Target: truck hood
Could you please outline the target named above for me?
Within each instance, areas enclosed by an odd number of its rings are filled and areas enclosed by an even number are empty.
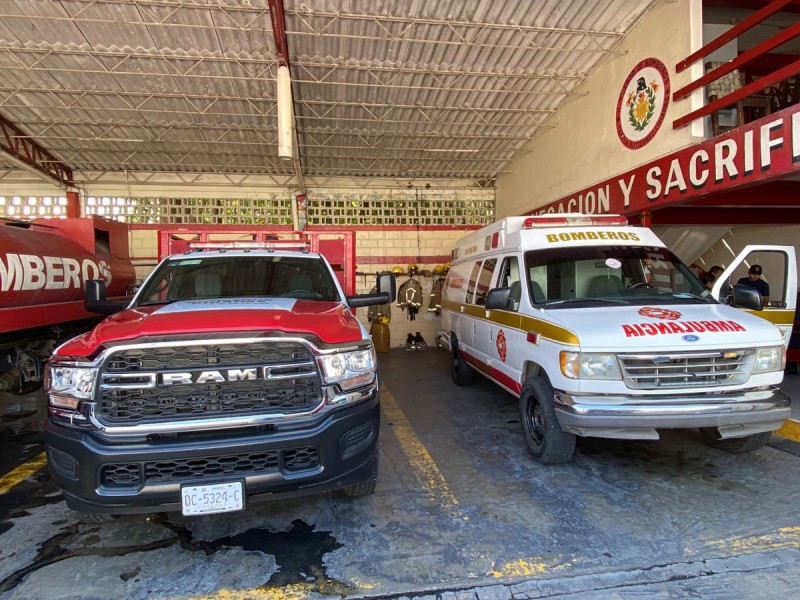
[[[66,343],[57,350],[58,355],[89,356],[98,348],[110,342],[116,343],[136,340],[143,337],[183,336],[228,333],[233,337],[244,334],[255,336],[277,331],[287,334],[313,334],[326,343],[333,344],[362,341],[366,335],[362,325],[343,303],[277,298],[189,299],[164,305],[157,305],[126,309],[107,318],[93,330]]]
[[[784,342],[780,330],[770,322],[726,305],[716,304],[689,305],[683,304],[654,304],[645,306],[606,306],[595,308],[584,308],[547,310],[547,314],[557,323],[575,335],[570,337],[572,342],[577,337],[581,350],[605,351],[632,350],[682,351],[757,346],[779,345]]]

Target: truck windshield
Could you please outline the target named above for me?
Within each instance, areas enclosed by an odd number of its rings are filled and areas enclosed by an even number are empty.
[[[277,256],[237,256],[179,257],[163,262],[141,291],[137,299],[137,305],[171,302],[179,300],[242,297],[286,297],[330,301],[339,301],[338,293],[331,274],[324,262],[316,258]]]
[[[581,247],[531,251],[525,254],[527,282],[530,290],[530,297],[541,300],[538,304],[554,307],[586,306],[594,302],[599,305],[612,303],[645,304],[653,302],[656,296],[660,303],[716,303],[709,291],[693,272],[666,248],[652,247],[610,246],[594,247]]]

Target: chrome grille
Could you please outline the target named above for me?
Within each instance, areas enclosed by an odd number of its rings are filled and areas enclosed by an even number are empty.
[[[686,388],[721,385],[733,385],[746,382],[750,376],[754,354],[754,350],[746,349],[721,352],[702,352],[663,354],[626,354],[618,355],[627,387],[634,389],[643,389]]]
[[[321,380],[315,360],[309,349],[301,343],[292,341],[268,341],[238,345],[229,341],[223,344],[210,342],[188,345],[127,347],[116,351],[112,349],[102,365],[96,408],[96,418],[105,425],[135,425],[189,419],[255,415],[288,414],[312,411],[322,400]]]
[[[128,348],[121,352],[111,354],[106,361],[105,371],[109,373],[129,373],[175,369],[256,364],[288,363],[309,358],[310,354],[304,345],[293,342],[266,342],[237,345],[233,344],[219,344],[209,343],[193,345],[179,345],[171,346],[157,345]]]

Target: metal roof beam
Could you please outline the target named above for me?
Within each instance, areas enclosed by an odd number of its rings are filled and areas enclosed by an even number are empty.
[[[524,32],[534,32],[584,35],[589,34],[617,38],[622,37],[623,33],[611,30],[577,28],[511,24],[482,21],[458,21],[449,19],[445,20],[421,17],[417,16],[411,17],[380,14],[329,12],[314,10],[295,10],[286,11],[287,15],[301,19],[303,23],[309,26],[308,18],[334,20],[349,20],[372,21],[376,23],[398,23],[408,25],[438,25],[457,28],[473,29],[477,28],[488,29],[514,30]],[[312,33],[319,34],[324,33],[329,26],[327,23],[321,30],[311,29]],[[287,31],[291,34],[301,33],[296,31]]]
[[[163,18],[155,18],[159,11],[142,10],[137,13],[141,20],[133,23],[111,17],[107,18],[91,17],[82,15],[88,7],[102,5],[118,5],[131,6],[131,0],[93,0],[72,15],[38,14],[32,12],[18,13],[9,10],[10,6],[7,2],[0,13],[0,19],[11,18],[15,19],[22,18],[32,21],[59,22],[68,22],[77,26],[81,23],[94,24],[116,24],[123,23],[132,25],[201,30],[227,30],[231,31],[254,30],[265,30],[262,25],[254,26],[259,19],[269,14],[268,8],[250,6],[238,0],[229,4],[224,4],[219,2],[198,4],[169,2],[162,0],[135,0],[136,6],[140,8],[154,7],[161,9],[168,7],[175,9],[169,12],[162,12]],[[216,15],[226,15],[231,21],[229,25],[216,19],[212,26],[194,23],[191,18],[180,17],[179,13],[190,11],[208,13],[212,12]],[[234,18],[236,13],[246,16],[246,20],[241,21]],[[109,10],[104,14],[116,14],[120,11]],[[93,14],[103,14],[103,10],[97,10]]]
[[[38,174],[46,176],[66,188],[74,185],[72,169],[63,163],[15,124],[2,115],[0,116],[0,149],[18,164],[24,165]]]
[[[314,68],[321,68],[350,71],[386,72],[395,75],[419,74],[433,76],[470,76],[490,78],[499,78],[531,80],[535,79],[550,80],[569,80],[582,81],[587,76],[583,74],[558,75],[544,71],[538,72],[520,72],[514,69],[496,70],[443,69],[439,66],[395,64],[391,65],[375,64],[368,65],[348,64],[342,59],[330,60],[330,57],[302,57],[295,61],[295,64],[307,70]]]
[[[283,66],[291,73],[288,44],[286,37],[286,26],[283,0],[267,0],[269,5],[278,65]],[[291,113],[290,117],[292,142],[291,159],[297,181],[298,191],[302,194],[306,193],[302,163],[300,157],[300,148],[298,142],[294,94],[291,93]]]

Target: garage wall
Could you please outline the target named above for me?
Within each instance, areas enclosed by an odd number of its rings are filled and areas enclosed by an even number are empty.
[[[308,200],[308,226],[310,230],[330,229],[355,232],[356,247],[357,293],[369,293],[377,272],[416,263],[421,273],[418,278],[423,289],[424,303],[415,320],[411,322],[408,312],[392,305],[391,345],[403,346],[408,333],[419,332],[432,346],[439,326],[439,317],[428,310],[430,290],[436,278],[432,274],[435,266],[446,263],[457,240],[476,228],[494,220],[495,189],[471,180],[417,180],[326,178],[319,181],[307,180]],[[120,220],[131,223],[130,250],[138,279],[146,277],[158,261],[158,230],[164,227],[177,228],[198,225],[225,225],[232,229],[239,225],[291,228],[291,193],[273,179],[263,176],[229,176],[214,174],[82,173],[87,185],[81,189],[83,212]],[[66,216],[66,201],[57,190],[44,190],[29,185],[29,175],[22,174],[0,194],[0,215],[17,218]],[[358,309],[358,317],[367,324],[367,309]],[[398,288],[408,277],[402,274],[398,279]]]
[[[494,220],[495,192],[493,188],[481,188],[467,181],[397,182],[373,182],[368,185],[319,187],[308,190],[308,230],[352,231],[356,234],[356,293],[368,293],[375,283],[375,274],[399,266],[406,270],[410,263],[417,264],[419,271],[417,278],[423,290],[423,306],[412,322],[408,312],[395,304],[391,307],[390,342],[393,347],[404,346],[407,334],[419,332],[432,347],[439,328],[440,317],[429,309],[430,291],[437,277],[433,275],[434,268],[447,262],[457,241],[475,228]],[[95,199],[87,203],[94,214],[122,215],[132,224],[131,251],[138,278],[145,278],[158,260],[158,220],[165,226],[190,228],[197,223],[211,224],[222,223],[230,227],[257,222],[288,227],[292,221],[285,201],[287,193],[270,192],[266,206],[259,204],[262,199],[243,187],[229,192],[224,206],[211,200],[225,198],[218,187],[209,187],[209,197],[181,198],[173,196],[160,202],[147,202],[154,198],[154,193],[128,201],[124,198]],[[369,328],[368,309],[357,310],[357,316]],[[398,289],[409,277],[400,274],[397,281]],[[196,196],[203,196],[202,188],[190,192]],[[164,188],[172,194],[181,190]],[[104,191],[121,191],[111,187]]]
[[[617,137],[615,114],[620,92],[631,70],[644,58],[657,58],[666,65],[673,91],[691,82],[690,70],[675,74],[675,64],[690,54],[693,47],[699,47],[702,37],[700,8],[697,0],[663,1],[646,15],[596,71],[584,82],[547,123],[550,128],[533,138],[497,178],[497,218],[524,213],[587,187],[697,141],[693,134],[702,135],[702,125],[672,130],[671,121],[691,111],[690,107],[703,101],[696,93],[692,98],[670,103],[664,121],[655,137],[645,146],[637,150],[628,150]],[[690,26],[690,14],[694,14],[696,27]],[[703,67],[698,64],[693,67],[695,73]]]

